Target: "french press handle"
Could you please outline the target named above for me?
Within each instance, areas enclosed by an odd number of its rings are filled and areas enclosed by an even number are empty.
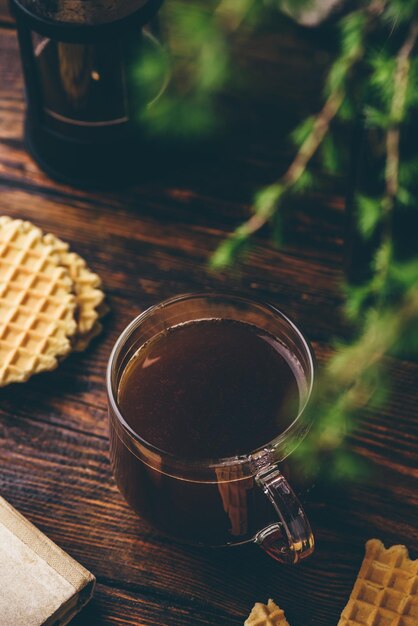
[[[255,542],[277,561],[289,564],[295,564],[312,554],[314,547],[314,537],[307,517],[299,500],[277,466],[273,466],[259,472],[255,478],[257,484],[271,502],[278,516],[279,520],[260,531],[255,538]]]

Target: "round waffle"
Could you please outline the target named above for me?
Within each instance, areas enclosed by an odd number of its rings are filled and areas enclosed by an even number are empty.
[[[381,541],[376,539],[371,539],[366,544],[366,553],[348,602],[342,613],[338,626],[372,626],[376,625],[401,626],[418,626],[418,560],[410,560],[406,547],[402,545],[395,545],[386,549]]]
[[[27,380],[32,374],[55,369],[59,359],[71,351],[71,339],[77,328],[75,317],[76,299],[72,292],[73,283],[65,267],[61,266],[59,255],[51,244],[45,243],[42,231],[29,222],[0,217],[0,387],[12,382],[21,382]]]
[[[76,351],[81,351],[85,349],[93,338],[99,334],[102,328],[98,320],[106,313],[107,309],[104,304],[104,294],[101,288],[101,281],[100,277],[89,269],[84,259],[77,254],[69,250],[69,245],[50,233],[44,236],[44,242],[51,246],[55,250],[59,256],[60,264],[66,268],[74,284],[74,290],[77,308],[76,311],[77,331],[73,341],[72,349]]]

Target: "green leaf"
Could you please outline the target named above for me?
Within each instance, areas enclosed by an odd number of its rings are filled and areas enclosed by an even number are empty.
[[[300,147],[302,145],[312,132],[314,127],[315,117],[311,116],[303,120],[292,132],[290,136],[293,143],[296,147]]]
[[[375,272],[379,272],[384,271],[388,268],[392,257],[393,251],[393,246],[391,241],[384,241],[377,250],[373,261],[373,265]]]
[[[354,101],[347,95],[346,95],[338,111],[337,116],[338,119],[344,122],[348,122],[353,121],[357,118],[358,114],[358,110],[356,105]]]
[[[353,11],[341,19],[339,24],[341,37],[341,50],[344,56],[350,56],[362,46],[366,22],[366,15],[361,11]]]
[[[335,139],[330,132],[324,138],[320,149],[323,166],[329,173],[342,173],[344,165],[343,160],[344,155],[341,147],[337,146]]]
[[[361,481],[365,479],[369,473],[369,469],[364,459],[348,451],[342,450],[334,455],[333,464],[333,470],[335,474],[335,478],[338,480]]]
[[[329,410],[327,418],[323,421],[327,423],[324,423],[318,438],[318,445],[321,450],[337,450],[341,445],[345,436],[345,423],[344,414],[338,411],[337,411],[335,407]]]
[[[410,22],[416,12],[418,5],[417,0],[390,0],[384,7],[383,17],[390,25],[391,30],[397,29],[403,24],[409,25]]]
[[[346,298],[344,306],[344,311],[348,319],[352,321],[357,321],[361,316],[365,305],[371,294],[370,284],[366,283],[365,285],[355,286],[348,286],[346,289]]]
[[[213,102],[211,98],[191,96],[186,99],[171,96],[164,94],[161,99],[152,106],[140,112],[140,118],[146,126],[148,132],[163,135],[177,139],[181,139],[185,137],[194,137],[198,136],[200,138],[210,136],[216,127],[219,121],[214,111]]]
[[[284,191],[283,185],[278,183],[267,186],[256,194],[254,200],[255,213],[261,217],[268,220],[272,217],[277,207],[277,204]]]
[[[408,189],[412,189],[417,185],[418,171],[418,157],[407,159],[405,158],[401,159],[399,166],[399,181],[400,187]]]
[[[215,251],[210,259],[209,263],[211,270],[221,270],[233,265],[239,256],[242,256],[248,249],[250,244],[248,236],[236,231],[232,236],[221,243]]]
[[[369,240],[375,232],[382,214],[382,208],[381,199],[368,197],[364,195],[358,194],[355,199],[357,214],[357,223],[358,229],[364,239]]]
[[[396,198],[398,202],[401,207],[410,207],[417,204],[417,202],[413,195],[404,187],[399,186],[398,191],[397,190]]]
[[[418,284],[418,257],[413,259],[405,262],[392,262],[390,269],[390,276],[393,281],[403,286],[406,290],[413,286]]]
[[[364,108],[365,122],[368,128],[374,128],[376,127],[385,130],[389,128],[392,122],[389,114],[380,110],[373,106],[367,106]]]
[[[388,402],[390,395],[390,381],[385,377],[381,375],[376,386],[373,394],[370,399],[369,406],[372,409],[376,410],[381,408]]]
[[[385,107],[386,111],[389,112],[389,108],[393,97],[394,84],[393,80],[396,68],[396,60],[393,56],[389,56],[384,48],[373,52],[372,53],[369,58],[369,63],[371,71],[369,81],[370,85],[381,102]]]
[[[331,93],[339,91],[344,85],[347,78],[350,67],[348,60],[343,57],[336,59],[332,65],[327,77],[325,87],[325,94],[328,95]]]
[[[418,327],[415,320],[415,323],[404,326],[402,334],[398,339],[393,347],[391,355],[406,359],[412,359],[416,360],[416,356],[418,355]]]
[[[299,193],[311,190],[315,187],[316,182],[316,178],[314,174],[306,168],[295,182],[292,187],[292,192]]]
[[[325,93],[328,95],[345,87],[354,61],[358,58],[360,58],[363,45],[366,21],[366,15],[361,11],[353,11],[341,19],[339,24],[341,45],[341,54],[333,63],[327,77]]]

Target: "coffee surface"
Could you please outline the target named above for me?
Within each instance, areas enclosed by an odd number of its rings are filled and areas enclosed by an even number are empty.
[[[285,430],[298,414],[300,397],[296,363],[278,339],[253,325],[228,319],[203,319],[175,326],[157,335],[138,351],[128,364],[122,375],[118,392],[118,403],[125,420],[140,437],[163,451],[186,458],[217,458],[247,453],[267,443]]]

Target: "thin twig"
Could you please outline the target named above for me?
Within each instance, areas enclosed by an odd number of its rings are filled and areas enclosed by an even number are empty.
[[[386,151],[387,155],[385,172],[386,188],[386,192],[385,211],[391,211],[398,189],[400,126],[404,112],[410,65],[410,57],[417,41],[418,33],[418,22],[413,22],[411,26],[407,37],[404,43],[400,49],[396,59],[396,68],[394,76],[394,92],[391,105],[390,115],[392,123],[387,133],[386,144]]]
[[[329,128],[331,122],[338,112],[344,98],[344,91],[340,89],[329,96],[322,109],[315,120],[312,132],[303,143],[294,160],[283,177],[283,182],[286,188],[293,185],[297,182],[304,171],[307,165],[316,152]]]
[[[297,182],[305,170],[307,165],[321,144],[331,122],[337,113],[344,99],[344,94],[342,90],[331,94],[325,103],[322,109],[315,119],[313,130],[303,143],[290,166],[281,179],[281,183],[278,187],[278,196],[291,187]],[[275,203],[271,201],[270,206],[264,210],[262,216],[256,212],[246,221],[239,228],[240,233],[248,236],[252,236],[262,228],[269,220],[272,216],[275,210]]]
[[[407,36],[396,57],[396,65],[394,74],[393,95],[390,110],[390,117],[391,123],[386,135],[385,194],[382,201],[382,236],[380,265],[377,269],[374,287],[380,291],[379,303],[383,304],[385,297],[385,291],[384,286],[386,282],[390,266],[392,251],[392,214],[399,186],[399,163],[400,129],[404,116],[405,107],[410,67],[410,57],[416,44],[418,36],[418,21],[414,21],[411,25]]]
[[[236,235],[250,237],[259,231],[268,223],[275,212],[276,208],[276,203],[281,195],[296,184],[306,169],[306,167],[317,151],[329,129],[331,123],[337,114],[345,98],[345,90],[341,87],[329,95],[322,109],[317,115],[311,132],[302,144],[293,161],[278,183],[272,186],[277,188],[277,193],[276,202],[271,198],[268,206],[263,208],[262,213],[257,212],[257,207],[253,206],[253,215],[246,221],[242,223],[235,233]],[[363,51],[360,46],[358,51],[350,56],[347,72],[361,59]]]
[[[280,182],[277,186],[277,199],[284,192],[293,186],[298,181],[305,170],[307,165],[314,155],[321,144],[325,135],[329,128],[330,124],[336,115],[344,99],[344,94],[343,90],[339,90],[330,95],[315,120],[312,132],[303,143],[290,166],[281,178]],[[238,230],[241,235],[252,236],[267,224],[274,213],[276,207],[275,202],[271,201],[270,206],[264,209],[262,215],[256,212],[256,208],[253,207],[254,213],[249,219],[242,223]]]
[[[289,167],[282,177],[275,183],[264,190],[270,193],[259,196],[252,206],[252,215],[237,228],[217,249],[211,259],[211,266],[218,269],[229,264],[231,257],[231,251],[234,244],[237,250],[269,222],[277,212],[279,202],[283,195],[287,192],[298,182],[305,171],[308,164],[315,154],[323,141],[346,96],[344,85],[335,88],[328,97],[323,107],[315,118],[312,130],[301,146]],[[385,8],[386,4],[385,0],[374,0],[361,11],[367,19],[366,30],[378,19]],[[347,75],[362,58],[364,51],[362,43],[352,50],[345,58]],[[220,6],[228,6],[232,0],[223,0]]]

